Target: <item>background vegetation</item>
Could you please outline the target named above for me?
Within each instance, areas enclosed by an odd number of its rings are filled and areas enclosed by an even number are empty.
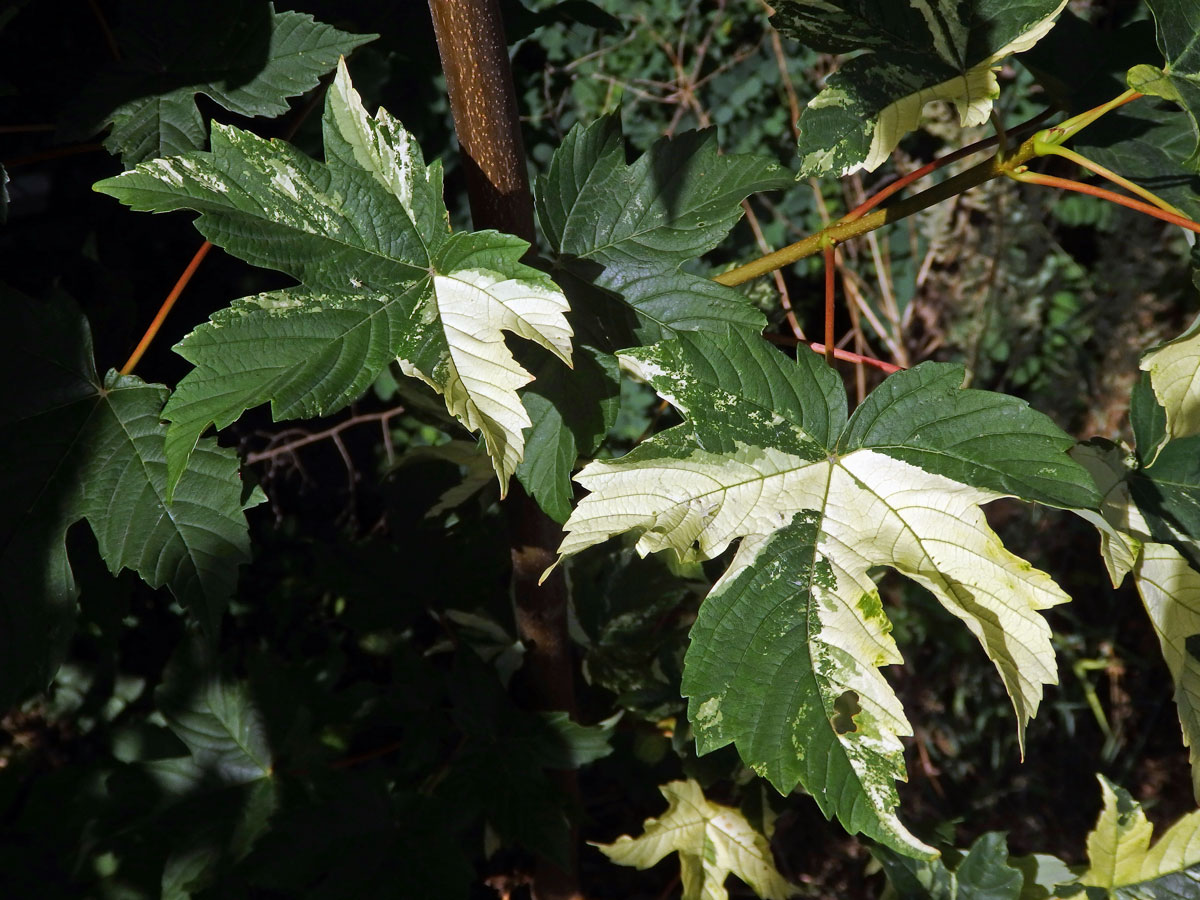
[[[779,870],[813,896],[878,897],[884,881],[866,849],[802,797],[780,798],[742,766],[732,747],[697,759],[677,689],[688,627],[717,567],[678,572],[624,550],[597,548],[575,565],[572,631],[580,670],[580,730],[529,714],[508,592],[508,547],[491,472],[441,406],[387,375],[353,408],[329,420],[276,424],[259,408],[221,435],[247,461],[242,478],[262,486],[270,501],[248,511],[254,550],[222,629],[219,689],[261,715],[278,785],[211,789],[156,779],[150,765],[186,752],[170,725],[186,715],[191,634],[180,607],[129,572],[110,577],[85,526],[69,533],[82,607],[76,637],[51,687],[7,711],[0,723],[0,896],[51,897],[214,897],[520,896],[535,853],[563,853],[563,815],[577,817],[584,840],[609,842],[663,811],[657,785],[688,776],[759,824],[770,822]],[[1126,406],[1142,349],[1181,330],[1197,310],[1196,290],[1180,276],[1189,247],[1178,231],[1124,210],[1002,179],[838,250],[839,285],[848,302],[837,332],[849,349],[908,365],[927,359],[965,362],[974,386],[1022,395],[1074,436],[1126,437]],[[1013,853],[1050,852],[1075,863],[1099,808],[1093,772],[1105,772],[1164,822],[1192,807],[1189,770],[1158,645],[1131,586],[1114,592],[1097,564],[1092,529],[1064,514],[997,502],[987,512],[1002,536],[1019,534],[1031,563],[1052,572],[1075,602],[1049,611],[1061,668],[1019,760],[1007,696],[968,634],[916,586],[887,577],[883,595],[907,663],[889,673],[918,731],[908,746],[909,783],[900,787],[906,818],[923,837],[963,847],[987,830],[1007,829]],[[136,216],[90,187],[122,168],[101,146],[85,102],[149,14],[141,2],[33,3],[0,12],[0,160],[10,175],[8,221],[0,230],[0,279],[32,297],[70,296],[88,314],[101,370],[123,361],[201,241],[186,216]],[[540,171],[571,126],[619,109],[627,138],[639,151],[661,136],[713,125],[725,152],[767,152],[792,165],[795,117],[834,61],[779,37],[759,0],[652,0],[546,3],[508,1],[506,18],[531,167]],[[355,52],[349,66],[368,107],[386,106],[446,168],[450,214],[466,222],[465,190],[427,8],[419,3],[312,1],[293,6],[346,31],[381,35]],[[732,237],[707,262],[710,274],[815,231],[890,178],[980,137],[936,112],[881,171],[753,198]],[[170,346],[232,298],[284,286],[286,279],[213,252],[138,370],[171,385],[187,371]],[[821,271],[815,258],[746,288],[784,344],[820,326]],[[617,867],[585,847],[579,860],[589,897],[669,897],[676,888],[674,860],[643,873]],[[318,88],[277,119],[241,120],[200,96],[201,111],[320,155]],[[672,419],[647,388],[624,384],[619,418],[599,455],[618,455]],[[1011,61],[1002,74],[1001,120],[1014,125],[1040,110],[1031,72]],[[1137,2],[1071,3],[1081,25],[1104,35],[1145,15]],[[581,806],[571,809],[541,770],[580,764]],[[872,369],[842,367],[848,389],[860,399],[875,381]],[[444,500],[465,474],[475,494],[452,508]],[[184,23],[212,11],[181,3],[164,5]]]

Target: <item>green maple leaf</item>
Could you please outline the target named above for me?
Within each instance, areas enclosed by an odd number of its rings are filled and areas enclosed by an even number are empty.
[[[873,847],[872,852],[882,865],[897,900],[1018,900],[1022,897],[1026,879],[1018,867],[1010,863],[1005,834],[997,832],[983,834],[951,867],[945,857],[932,860],[917,860],[897,854],[885,847]]]
[[[647,819],[639,837],[622,836],[611,844],[593,844],[614,862],[642,869],[650,868],[671,852],[679,853],[683,900],[727,900],[728,896],[723,884],[730,873],[736,875],[765,900],[785,900],[797,891],[775,869],[767,839],[755,830],[738,810],[709,802],[697,782],[690,780],[667,783],[659,789],[670,805],[661,817]]]
[[[772,22],[781,32],[821,52],[842,54],[865,51],[841,66],[801,115],[799,150],[802,174],[848,173],[864,168],[870,172],[886,161],[902,137],[918,126],[924,104],[936,100],[953,102],[965,127],[986,123],[999,89],[993,67],[1006,56],[1029,49],[1050,30],[1058,13],[1066,6],[1065,0],[923,0],[906,4],[887,0],[779,0]]]
[[[718,155],[715,130],[688,132],[672,140],[659,140],[637,161],[627,165],[618,116],[609,116],[587,126],[575,126],[554,155],[549,171],[537,180],[537,214],[555,256],[556,270],[568,273],[577,289],[587,296],[597,288],[627,304],[637,318],[633,334],[638,342],[650,343],[684,331],[724,332],[729,326],[761,331],[766,321],[738,292],[705,278],[682,271],[679,266],[715,247],[742,215],[741,201],[754,192],[791,186],[793,177],[770,158],[748,155]],[[616,337],[616,347],[629,345]]]
[[[565,317],[568,301],[546,275],[519,262],[529,244],[497,232],[450,232],[438,162],[426,167],[415,141],[385,110],[368,116],[343,63],[329,92],[325,112],[325,163],[313,161],[282,141],[269,141],[232,127],[213,125],[212,151],[153,161],[95,186],[139,210],[166,211],[189,207],[202,213],[195,225],[207,239],[253,264],[279,269],[301,281],[298,287],[242,299],[188,335],[176,349],[197,367],[181,381],[163,413],[170,423],[167,446],[172,486],[197,439],[210,424],[225,428],[246,409],[270,401],[275,419],[329,414],[357,398],[392,360],[443,395],[448,410],[470,430],[481,430],[503,491],[524,454],[524,430],[532,423],[516,391],[533,377],[516,362],[501,333],[507,330],[537,343],[569,366],[572,331]]]
[[[1166,63],[1162,68],[1146,64],[1135,66],[1128,72],[1128,84],[1135,90],[1174,101],[1183,109],[1192,126],[1192,149],[1184,165],[1194,171],[1200,171],[1200,38],[1200,4],[1192,0],[1146,0],[1154,15],[1158,44]]]
[[[1011,696],[1021,733],[1040,702],[1042,686],[1057,680],[1049,627],[1039,611],[1068,599],[1047,575],[1007,551],[988,526],[979,505],[1007,494],[1068,508],[1095,505],[1098,498],[1088,473],[1064,453],[1073,441],[1015,397],[962,389],[962,367],[928,363],[888,378],[847,421],[845,392],[837,375],[810,353],[792,361],[755,336],[734,334],[723,342],[699,334],[620,354],[621,363],[687,416],[686,423],[658,434],[618,460],[592,462],[576,478],[589,492],[568,520],[560,554],[569,555],[628,530],[638,535],[639,553],[671,549],[682,559],[715,557],[740,537],[738,554],[699,610],[685,664],[683,689],[701,753],[734,742],[747,762],[786,795],[800,782],[828,814],[909,856],[934,854],[898,822],[894,781],[904,775],[900,735],[911,733],[902,708],[877,667],[901,661],[869,568],[889,564],[928,589],[975,634],[996,666]]]
[[[86,321],[71,304],[41,304],[7,289],[3,298],[9,320],[2,356],[13,369],[9,382],[23,387],[7,394],[0,409],[0,486],[6,498],[0,522],[0,702],[5,708],[26,688],[41,688],[56,669],[72,630],[76,589],[66,548],[66,532],[76,521],[87,519],[110,571],[132,568],[152,587],[166,586],[212,635],[236,582],[237,566],[250,557],[236,454],[208,440],[201,442],[181,473],[173,506],[166,505],[165,429],[160,420],[168,389],[111,371],[102,379],[96,373]]]
[[[1089,898],[1180,898],[1194,896],[1200,881],[1200,812],[1193,812],[1181,818],[1151,846],[1154,827],[1147,819],[1141,806],[1125,790],[1110,783],[1103,775],[1099,775],[1103,798],[1103,807],[1095,827],[1087,839],[1088,869],[1072,881],[1058,887],[1057,896],[1085,896]],[[1081,885],[1086,892],[1078,892]]]
[[[128,168],[151,158],[175,155],[202,147],[206,136],[196,94],[204,94],[232,113],[248,117],[277,116],[288,110],[287,99],[305,93],[346,54],[379,36],[350,34],[316,21],[309,15],[290,11],[275,13],[273,4],[240,0],[216,0],[194,8],[190,14],[173,4],[126,1],[123,18],[136,24],[136,30],[118,31],[123,53],[120,61],[93,80],[67,121],[84,121],[94,130],[112,125],[103,145],[113,154],[119,154]]]

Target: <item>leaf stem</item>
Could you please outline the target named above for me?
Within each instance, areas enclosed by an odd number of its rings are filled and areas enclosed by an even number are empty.
[[[1200,234],[1200,225],[1186,217],[1102,188],[1068,179],[1028,171],[1023,167],[1008,173],[1008,176],[1018,181],[1076,192],[1100,198],[1179,226]]]
[[[744,265],[721,274],[713,280],[728,286],[740,284],[810,256],[824,249],[824,241],[829,240],[836,244],[877,229],[885,224],[905,218],[996,177],[1009,174],[1035,157],[1047,153],[1047,145],[1058,144],[1077,133],[1106,113],[1144,95],[1131,89],[1107,102],[1074,117],[1061,124],[1041,131],[1024,141],[1011,153],[1000,153],[953,177],[918,194],[878,211],[870,212],[887,198],[923,176],[971,154],[998,144],[1001,140],[998,134],[947,155],[920,168],[887,186],[851,212],[806,238]],[[1046,112],[1012,131],[1019,132],[1050,113]]]
[[[1043,143],[1060,144],[1074,136],[1105,114],[1144,95],[1130,88],[1111,100],[1075,116],[1059,124],[1044,130],[1034,137]]]
[[[834,348],[831,355],[827,346],[818,342],[811,342],[806,344],[812,351],[825,354],[828,361],[829,354],[840,360],[860,364],[869,365],[880,369],[888,374],[902,371],[905,367],[856,353],[840,348]]]
[[[839,244],[893,222],[901,220],[987,181],[1003,175],[1027,162],[1035,156],[1033,138],[1029,138],[1004,159],[994,156],[958,174],[911,197],[851,219],[844,217],[801,240],[749,263],[716,276],[716,282],[729,286],[740,284],[820,252],[830,243]]]
[[[825,277],[825,300],[824,321],[825,355],[826,364],[832,366],[834,359],[835,271],[835,251],[831,241],[823,250]]]
[[[157,335],[168,314],[183,291],[212,247],[211,242],[205,241],[200,246],[164,301],[133,352],[120,370],[120,374],[125,375],[131,374],[149,346]]]
[[[1163,210],[1173,214],[1186,217],[1183,212],[1152,192],[1106,168],[1074,150],[1055,144],[1042,145],[1040,155],[1056,155],[1067,159],[1103,178],[1131,192]]]

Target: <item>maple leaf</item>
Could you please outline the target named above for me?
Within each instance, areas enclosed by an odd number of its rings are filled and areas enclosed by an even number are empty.
[[[1159,404],[1163,407],[1166,421],[1164,440],[1188,437],[1200,433],[1200,318],[1197,318],[1181,336],[1146,353],[1140,363],[1140,368],[1149,373],[1150,382]]]
[[[524,430],[532,423],[516,391],[533,377],[516,362],[501,333],[506,330],[539,344],[569,366],[572,331],[566,319],[567,300],[548,276],[519,262],[529,243],[497,232],[450,232],[439,162],[426,167],[414,138],[384,110],[368,116],[342,62],[327,97],[324,121],[325,163],[316,162],[282,141],[269,141],[232,127],[214,124],[211,151],[152,161],[94,186],[136,209],[163,212],[187,207],[201,213],[195,225],[206,238],[252,264],[279,269],[297,278],[301,286],[242,299],[190,333],[175,349],[197,367],[180,382],[163,412],[170,425],[166,446],[172,486],[197,439],[211,423],[224,428],[249,408],[270,400],[275,419],[327,415],[356,399],[391,361],[444,396],[447,409],[469,429],[481,431],[503,491],[524,453]]]
[[[941,99],[954,103],[964,127],[985,124],[999,91],[994,65],[1011,54],[1028,50],[1052,28],[1056,16],[1066,5],[1065,0],[925,0],[903,4],[888,0],[779,0],[772,22],[781,32],[821,52],[841,54],[864,50],[827,79],[826,86],[808,105],[800,120],[799,152],[802,174],[849,173],[864,168],[870,172],[886,161],[902,137],[918,126],[925,103]]]
[[[1087,837],[1088,868],[1073,881],[1059,886],[1055,896],[1084,896],[1088,898],[1193,897],[1200,881],[1200,812],[1193,812],[1182,817],[1151,846],[1154,827],[1147,819],[1141,806],[1123,789],[1112,784],[1102,775],[1098,775],[1102,790],[1103,808],[1094,829]],[[1077,885],[1083,886],[1086,893],[1078,893]],[[1074,891],[1063,891],[1068,887],[1074,887]]]
[[[662,817],[646,819],[640,837],[621,836],[613,844],[593,844],[615,863],[645,869],[654,865],[669,853],[676,852],[680,856],[682,900],[727,900],[728,896],[723,884],[729,874],[735,874],[765,900],[784,900],[795,892],[774,866],[768,842],[737,809],[709,802],[697,781],[689,779],[661,785],[660,791],[670,804]]]
[[[7,377],[24,386],[0,399],[0,523],[0,641],[0,706],[10,705],[23,690],[43,688],[62,661],[72,632],[77,590],[68,554],[67,529],[86,518],[111,573],[132,568],[152,587],[166,586],[209,635],[215,635],[237,578],[238,565],[249,560],[249,541],[236,453],[202,440],[182,472],[173,506],[166,503],[165,428],[160,417],[168,389],[110,370],[102,379],[96,370],[86,318],[69,302],[42,303],[8,288],[0,288],[0,298],[14,319],[0,336],[0,353]],[[256,491],[248,503],[263,499]]]
[[[1157,42],[1165,62],[1161,68],[1146,64],[1134,66],[1128,73],[1128,82],[1131,88],[1143,93],[1161,97],[1175,102],[1185,113],[1192,130],[1191,153],[1184,164],[1192,171],[1200,171],[1200,43],[1195,39],[1200,26],[1200,8],[1193,2],[1174,0],[1146,0],[1155,19]]]
[[[276,12],[272,3],[247,4],[241,0],[214,0],[201,6],[176,6],[151,0],[125,0],[122,18],[138,24],[135,30],[116,29],[123,56],[90,82],[64,122],[84,122],[91,127],[67,129],[89,132],[112,125],[103,145],[130,167],[152,158],[183,153],[204,146],[205,128],[195,95],[203,94],[233,113],[248,117],[280,115],[288,110],[287,99],[310,91],[341,57],[379,36],[350,34],[314,20],[310,15],[292,11]]]
[[[888,564],[925,587],[975,634],[1002,676],[1017,715],[1019,735],[1039,704],[1043,685],[1057,681],[1049,628],[1039,611],[1068,599],[1047,575],[1007,551],[988,526],[979,505],[1007,494],[1066,508],[1095,506],[1098,498],[1088,473],[1064,453],[1073,441],[1015,397],[961,388],[962,367],[928,363],[887,378],[847,421],[846,397],[838,375],[809,353],[792,361],[755,336],[734,332],[723,342],[698,334],[619,354],[622,364],[687,416],[686,423],[660,433],[617,460],[591,462],[575,479],[590,491],[570,517],[559,553],[566,556],[628,530],[636,533],[640,553],[671,549],[682,559],[711,559],[741,537],[737,554],[700,609],[686,658],[683,687],[701,753],[734,742],[747,762],[785,794],[802,782],[827,814],[908,855],[935,855],[898,822],[894,779],[904,777],[900,735],[911,733],[902,708],[877,667],[901,661],[869,569]]]

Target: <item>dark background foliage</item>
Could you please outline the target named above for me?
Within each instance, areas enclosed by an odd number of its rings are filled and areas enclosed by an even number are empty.
[[[489,474],[462,506],[429,514],[475,451],[438,405],[385,377],[350,410],[327,421],[273,424],[260,408],[220,435],[248,460],[243,476],[264,486],[270,502],[249,511],[254,552],[223,625],[219,658],[197,663],[190,627],[178,606],[128,572],[111,578],[82,525],[69,534],[81,594],[79,626],[67,660],[48,690],[7,711],[0,725],[0,896],[136,898],[158,896],[263,897],[521,896],[534,854],[564,854],[564,815],[575,817],[585,840],[610,841],[663,811],[656,785],[684,776],[698,778],[712,797],[774,824],[773,846],[782,872],[813,896],[876,897],[884,885],[866,850],[801,796],[781,798],[741,766],[732,748],[696,759],[677,686],[687,630],[712,571],[674,573],[617,545],[588,552],[572,569],[581,719],[591,731],[562,730],[527,712],[508,592],[508,543]],[[1051,612],[1062,685],[1049,693],[1020,762],[1008,698],[968,634],[919,589],[887,576],[883,593],[907,662],[889,673],[915,726],[901,813],[922,837],[963,847],[986,830],[1007,830],[1013,853],[1051,852],[1076,862],[1100,804],[1093,773],[1104,771],[1166,822],[1192,806],[1188,764],[1156,640],[1131,588],[1113,592],[1096,560],[1094,532],[1063,514],[998,502],[988,512],[1003,537],[1056,577],[1076,602]],[[910,364],[926,358],[967,362],[975,386],[1023,395],[1074,435],[1121,436],[1139,351],[1178,330],[1196,308],[1195,292],[1179,273],[1188,248],[1173,230],[1117,209],[1000,180],[840,250],[841,287],[860,304],[837,323],[853,349]],[[0,230],[0,279],[33,297],[71,296],[91,320],[100,370],[121,364],[200,242],[186,215],[133,215],[90,185],[121,170],[93,130],[97,90],[150,15],[143,3],[25,1],[0,12],[0,159],[11,177],[8,221]],[[539,171],[572,124],[618,109],[633,147],[701,125],[716,127],[723,150],[768,152],[791,165],[794,114],[834,63],[768,29],[765,5],[751,0],[521,3],[505,3],[531,169]],[[458,222],[467,223],[463,184],[427,7],[422,3],[312,1],[294,6],[346,31],[380,34],[349,63],[368,108],[385,105],[447,169],[447,202]],[[809,234],[891,176],[884,171],[753,199],[733,238],[707,261],[713,269]],[[187,753],[172,724],[214,689],[253,719],[271,771],[232,781],[215,768],[169,780],[156,765]],[[230,299],[282,286],[282,277],[213,252],[137,371],[171,386],[187,371],[170,346]],[[819,329],[820,267],[810,260],[747,290],[786,339],[788,304],[802,327]],[[616,867],[585,846],[580,861],[588,897],[671,897],[674,860],[643,873]],[[276,119],[241,120],[201,95],[200,112],[320,154],[319,88]],[[939,112],[900,145],[893,170],[905,171],[976,138]],[[668,420],[646,389],[625,385],[621,415],[602,452],[615,456]],[[1020,62],[1008,65],[1000,116],[1011,125],[1038,113],[1050,99]],[[1136,3],[1072,3],[1082,22],[1105,34],[1143,15]],[[582,753],[582,806],[573,809],[542,773]],[[157,14],[204,29],[207,4],[155,3]],[[848,390],[860,398],[875,376],[844,368]],[[196,682],[196,671],[221,672],[217,685]],[[174,86],[166,51],[159,86]]]

